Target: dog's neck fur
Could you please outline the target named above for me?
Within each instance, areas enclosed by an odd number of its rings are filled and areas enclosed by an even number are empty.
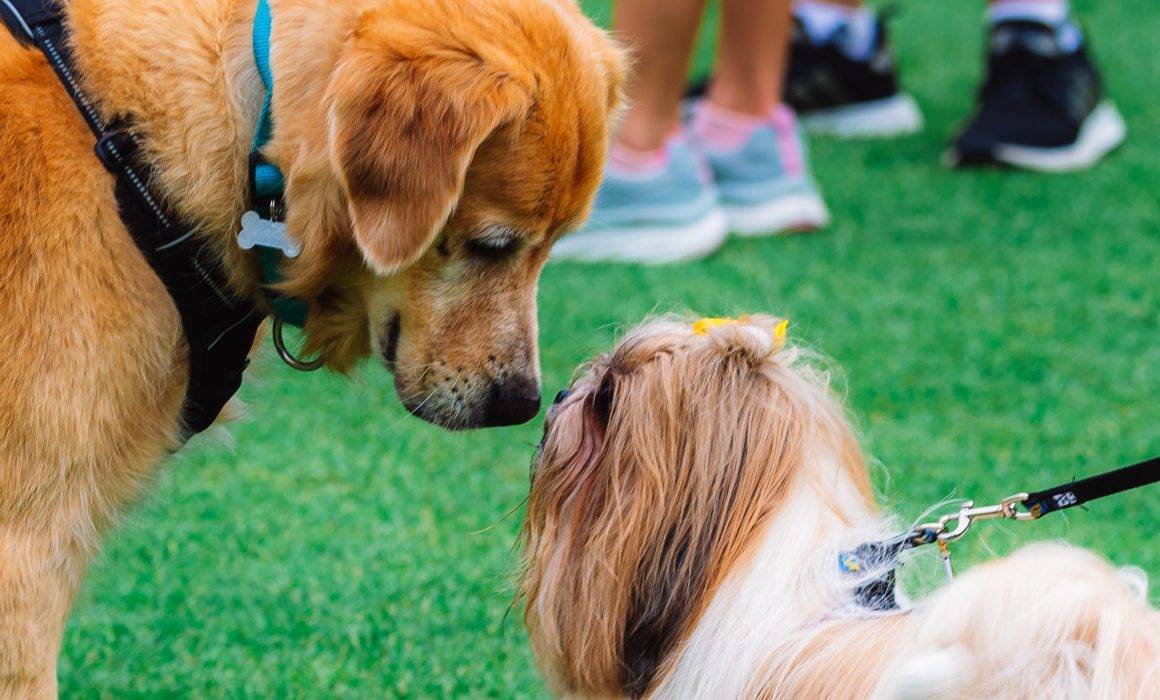
[[[180,215],[199,226],[199,231],[217,250],[235,285],[245,293],[258,294],[257,277],[253,261],[233,242],[248,201],[248,158],[264,91],[253,59],[252,32],[256,0],[201,0],[197,13],[184,13],[167,0],[142,0],[132,3],[103,3],[98,0],[74,0],[69,5],[69,23],[79,49],[76,57],[86,90],[106,117],[128,116],[156,172],[155,186]],[[275,3],[274,71],[278,78],[277,113],[314,109],[316,119],[325,119],[318,107],[325,85],[310,85],[303,77],[311,74],[301,64],[333,59],[357,20],[359,8],[343,2],[338,9],[321,0],[285,0]],[[283,143],[296,137],[279,133]],[[279,55],[295,60],[278,62]],[[192,123],[197,131],[185,131]]]
[[[839,580],[835,553],[883,531],[884,525],[846,469],[829,450],[814,449],[783,507],[769,525],[753,555],[715,592],[713,599],[656,690],[655,697],[741,697],[767,661],[769,654],[779,647],[793,643],[796,636],[820,623],[829,613],[850,603],[850,589]]]

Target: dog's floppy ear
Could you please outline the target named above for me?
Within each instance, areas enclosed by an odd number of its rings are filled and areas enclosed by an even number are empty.
[[[595,415],[599,420],[601,425],[606,428],[608,424],[611,414],[616,376],[610,369],[605,374],[592,398],[592,409]]]
[[[499,127],[520,121],[530,109],[531,99],[527,84],[511,71],[485,58],[479,48],[460,43],[448,34],[403,21],[368,17],[344,53],[329,90],[331,158],[346,192],[354,238],[369,264],[380,274],[391,274],[410,265],[423,255],[445,224],[462,193],[465,175],[478,147]]]

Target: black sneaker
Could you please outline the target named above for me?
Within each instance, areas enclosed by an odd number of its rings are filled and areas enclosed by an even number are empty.
[[[954,142],[947,155],[952,166],[970,166],[1000,163],[1048,172],[1075,170],[1090,167],[1122,142],[1126,133],[1125,123],[1112,103],[1104,98],[1101,80],[1083,45],[1073,48],[1062,45],[1063,30],[1030,21],[1007,21],[992,28],[986,80],[979,92],[977,112]]]
[[[843,49],[846,29],[843,25],[822,43],[814,43],[799,22],[795,17],[788,74],[785,82],[784,99],[798,114],[806,131],[849,137],[884,137],[916,132],[922,127],[922,116],[913,98],[899,91],[898,81],[884,23],[877,17],[874,44],[867,60],[852,59]]]

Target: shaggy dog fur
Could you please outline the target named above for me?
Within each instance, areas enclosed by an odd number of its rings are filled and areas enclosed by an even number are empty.
[[[535,285],[554,238],[584,219],[597,187],[623,72],[619,51],[569,0],[273,0],[274,136],[266,155],[287,174],[288,228],[304,251],[286,270],[286,290],[310,302],[306,352],[321,352],[332,369],[345,370],[364,354],[379,353],[396,372],[397,391],[407,407],[425,419],[456,429],[512,421],[496,397],[522,400],[519,420],[533,416],[539,392]],[[119,219],[111,177],[93,155],[93,137],[42,55],[0,31],[0,507],[0,697],[53,696],[59,639],[70,605],[99,536],[141,489],[177,440],[186,379],[186,349],[177,311]],[[73,0],[67,3],[68,22],[84,88],[106,118],[128,117],[156,169],[155,188],[220,258],[238,291],[261,301],[256,262],[233,243],[247,199],[247,159],[263,92],[252,56],[251,31],[255,0]]]
[[[853,589],[881,570],[855,577],[838,571],[838,553],[894,533],[875,505],[860,447],[822,375],[775,332],[775,318],[755,317],[695,332],[687,323],[655,322],[634,330],[609,355],[598,358],[549,416],[544,442],[535,463],[524,531],[526,564],[520,587],[536,658],[552,687],[562,695],[587,697],[756,698],[1138,698],[1153,697],[1160,681],[1160,614],[1148,606],[1141,576],[1118,572],[1095,553],[1060,544],[1038,544],[972,569],[927,599],[899,612],[874,612],[859,606]]]

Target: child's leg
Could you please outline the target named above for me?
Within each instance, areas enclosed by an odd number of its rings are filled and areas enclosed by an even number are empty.
[[[692,50],[705,0],[621,0],[614,6],[613,33],[631,50],[633,70],[627,90],[629,107],[619,132],[618,142],[639,152],[659,149],[679,125],[679,110]]]
[[[704,166],[681,134],[681,107],[693,45],[705,0],[621,0],[615,4],[613,33],[631,51],[633,69],[627,90],[628,108],[611,152],[604,179],[586,227],[560,240],[553,248],[553,257],[590,261],[665,263],[704,257],[720,246],[726,238],[726,216],[719,206],[716,191]]]
[[[713,82],[709,89],[708,97],[715,105],[740,113],[766,117],[780,103],[789,45],[790,0],[723,0],[721,12],[721,36]]]
[[[792,110],[780,104],[790,35],[790,0],[723,0],[720,45],[716,69],[706,99],[695,105],[692,123],[692,137],[708,160],[733,232],[743,235],[763,235],[792,230],[814,230],[826,225],[830,217],[809,171],[806,154]]]

